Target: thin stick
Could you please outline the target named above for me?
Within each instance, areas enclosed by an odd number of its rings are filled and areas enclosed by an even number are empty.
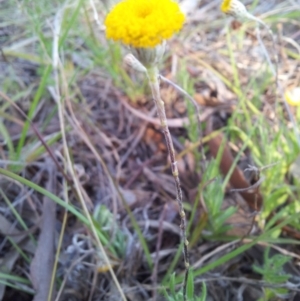
[[[169,130],[163,101],[160,96],[159,79],[159,73],[157,67],[152,67],[147,70],[147,74],[149,81],[149,83],[157,110],[159,119],[161,124],[161,128],[164,134],[166,142],[171,163],[172,174],[174,179],[176,190],[176,198],[179,208],[179,212],[181,220],[180,229],[181,227],[181,233],[183,244],[183,251],[185,267],[185,274],[183,286],[183,300],[186,301],[187,299],[186,293],[187,287],[187,283],[189,272],[189,260],[188,245],[189,243],[187,239],[186,228],[186,217],[185,212],[183,206],[183,199],[179,176],[179,172],[177,167],[177,163],[175,157],[175,152],[172,139]]]

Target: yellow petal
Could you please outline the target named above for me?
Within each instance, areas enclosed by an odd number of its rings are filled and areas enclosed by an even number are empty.
[[[152,48],[160,44],[182,28],[185,18],[177,2],[170,0],[123,0],[114,6],[105,19],[106,31],[106,37],[116,41],[120,41],[125,44],[137,48]]]

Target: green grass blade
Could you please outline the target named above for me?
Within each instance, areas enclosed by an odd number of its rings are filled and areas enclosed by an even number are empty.
[[[58,197],[45,189],[34,183],[14,173],[9,171],[2,168],[0,168],[0,174],[1,174],[17,181],[22,184],[27,186],[42,194],[55,202],[59,205],[63,207],[73,214],[82,222],[89,227],[91,227],[87,218],[81,213],[75,209],[72,205],[68,204]],[[96,231],[100,239],[104,245],[107,245],[107,240],[99,228],[96,228]],[[115,253],[113,249],[109,248],[111,252]]]
[[[21,153],[24,146],[25,141],[30,125],[30,121],[42,96],[44,92],[47,82],[49,76],[52,69],[52,65],[48,65],[45,69],[38,89],[36,93],[35,94],[34,98],[29,110],[28,115],[28,119],[30,120],[26,120],[23,128],[21,134],[17,147],[16,154],[16,160],[19,160],[20,158]]]

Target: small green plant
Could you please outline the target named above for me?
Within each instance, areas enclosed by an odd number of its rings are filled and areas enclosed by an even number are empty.
[[[222,187],[221,176],[220,178],[219,167],[220,155],[214,160],[211,160],[207,166],[203,179],[203,183],[209,183],[205,188],[203,192],[205,204],[206,204],[208,213],[209,227],[213,234],[219,234],[223,233],[227,231],[229,226],[224,226],[225,221],[237,210],[233,207],[229,207],[223,210],[222,206],[224,198],[224,192],[221,187]],[[223,152],[221,150],[219,153]]]
[[[95,226],[100,228],[107,241],[110,241],[111,247],[119,257],[123,257],[125,253],[126,247],[126,241],[127,243],[126,237],[124,233],[120,228],[115,219],[113,215],[107,207],[102,205],[96,207],[93,214]],[[115,239],[111,239],[111,235],[113,238]]]
[[[254,271],[262,275],[263,279],[266,283],[274,285],[274,287],[270,288],[266,288],[264,291],[264,298],[258,300],[261,301],[266,300],[270,300],[275,297],[282,294],[286,294],[288,291],[284,288],[276,288],[276,285],[284,284],[291,276],[284,271],[284,265],[289,262],[291,258],[287,256],[281,254],[277,254],[271,257],[269,255],[270,248],[267,248],[264,253],[264,263],[262,267],[255,265],[253,267]]]
[[[195,295],[194,290],[194,286],[195,280],[192,271],[190,271],[187,283],[187,301],[205,301],[207,297],[207,288],[205,282],[202,282],[201,296],[197,297],[193,296]],[[176,286],[175,273],[173,273],[170,278],[169,285],[169,290],[170,288],[169,294],[165,288],[163,291],[163,293],[167,300],[168,301],[181,301],[183,298],[183,293],[181,289],[179,292],[176,292]]]

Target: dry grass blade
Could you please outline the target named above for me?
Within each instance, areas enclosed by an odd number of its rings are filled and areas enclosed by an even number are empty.
[[[84,211],[84,212],[90,223],[90,226],[92,231],[98,247],[108,267],[110,273],[119,293],[122,300],[126,301],[126,297],[114,272],[111,265],[103,245],[100,240],[97,234],[95,227],[88,209],[86,201],[89,200],[75,172],[68,149],[65,131],[65,120],[64,122],[65,109],[64,104],[60,95],[60,88],[61,88],[66,98],[69,99],[68,86],[66,82],[62,66],[61,67],[59,56],[59,39],[61,27],[62,17],[65,9],[61,9],[56,15],[54,23],[53,43],[52,56],[52,60],[53,68],[55,72],[55,87],[56,99],[59,109],[59,117],[63,140],[64,150],[64,155],[66,156],[67,166],[74,181],[74,185]],[[60,70],[63,80],[62,87],[60,87],[59,74]],[[90,200],[90,204],[92,204]]]
[[[213,256],[219,253],[221,253],[225,250],[229,248],[233,248],[238,242],[239,244],[239,240],[235,240],[235,241],[230,242],[226,244],[220,246],[216,248],[211,252],[201,257],[201,259],[194,263],[193,262],[192,268],[195,269],[196,269],[202,266],[205,261],[206,261]]]

